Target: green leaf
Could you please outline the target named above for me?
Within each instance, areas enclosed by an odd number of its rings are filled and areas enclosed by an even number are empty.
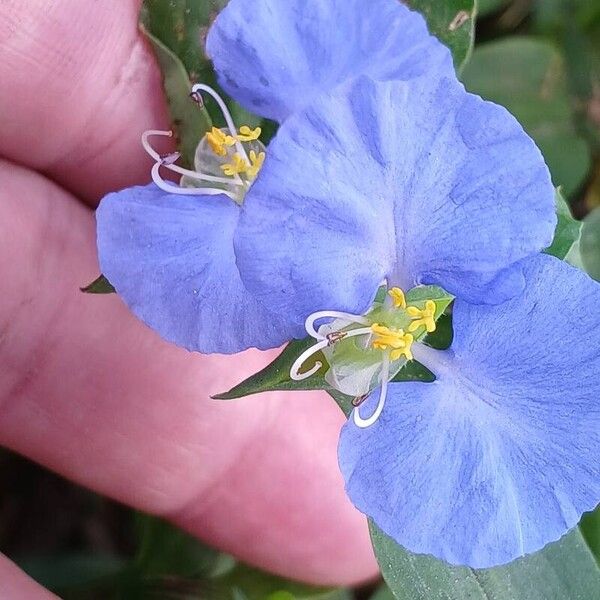
[[[160,39],[156,37],[141,24],[140,28],[152,44],[163,76],[163,85],[168,102],[173,128],[177,136],[178,149],[186,166],[193,166],[196,147],[203,136],[211,127],[212,122],[205,108],[201,107],[190,99],[189,95],[192,84],[182,63],[179,59]]]
[[[460,71],[469,59],[473,48],[476,10],[475,0],[409,0],[409,5],[423,14],[426,19],[430,32],[450,48],[453,56],[455,67]]]
[[[597,111],[593,108],[598,99],[597,83],[600,78],[600,4],[593,0],[545,0],[533,3],[532,25],[535,31],[551,37],[559,42],[564,50],[571,93],[574,97],[572,103],[577,114],[579,128],[597,151],[600,146],[600,129],[598,125]]]
[[[462,567],[453,567],[430,556],[409,553],[378,529],[374,524],[370,522],[370,530],[375,552],[386,582],[398,600],[596,600],[600,589],[600,570],[578,528],[541,551],[503,566],[492,569],[478,570]]]
[[[199,542],[194,538],[161,519],[141,513],[136,513],[136,525],[139,541],[137,554],[134,562],[136,569],[145,576],[173,575],[188,577],[209,577],[231,569],[236,564],[235,560],[227,555],[223,555],[218,551]]]
[[[600,507],[597,507],[594,511],[584,514],[580,524],[580,528],[583,536],[588,546],[600,565]]]
[[[486,16],[499,10],[508,4],[509,0],[478,0],[477,9],[478,17]]]
[[[315,343],[314,338],[308,337],[302,340],[295,340],[288,344],[279,356],[266,367],[226,392],[213,395],[212,399],[226,400],[235,399],[250,395],[267,391],[288,390],[306,390],[329,389],[328,383],[324,380],[324,375],[327,368],[324,356],[320,353],[315,354],[306,364],[306,369],[310,368],[319,360],[324,366],[311,377],[300,381],[295,381],[290,378],[290,368],[299,355]]]
[[[135,564],[139,580],[143,583],[146,595],[142,597],[163,598],[210,598],[214,600],[264,600],[268,598],[274,600],[351,600],[346,590],[311,586],[289,581],[237,562],[233,557],[206,546],[191,536],[160,519],[141,514],[138,521],[141,535],[141,544]]]
[[[573,124],[573,115],[565,79],[564,61],[552,44],[531,38],[517,36],[478,46],[463,73],[462,79],[469,90],[506,107],[520,122],[540,148],[551,171],[555,185],[562,186],[567,197],[575,191],[585,178],[590,166],[590,152],[587,144],[577,133]]]
[[[583,266],[587,273],[596,280],[600,281],[600,206],[594,210],[584,219],[581,237],[580,246],[581,258]]]
[[[180,59],[192,80],[206,82],[212,75],[212,67],[209,59],[205,52],[205,41],[209,27],[222,8],[226,5],[228,0],[144,0],[141,15],[141,20],[145,27]]]
[[[220,90],[211,62],[205,52],[205,41],[208,30],[214,19],[229,0],[155,0],[144,0],[141,16],[141,21],[147,30],[177,57],[182,63],[192,82],[201,82],[209,85],[221,93],[229,107],[235,122],[239,125],[246,124],[252,127],[258,125],[263,127],[262,141],[266,142],[268,135],[273,133],[274,129],[270,122],[266,121],[247,111]],[[209,101],[206,107],[213,122],[220,126],[225,125],[218,106]]]
[[[104,275],[100,275],[99,277],[85,287],[81,287],[80,290],[85,293],[96,294],[104,294],[115,293],[116,290]]]
[[[393,594],[387,585],[382,584],[368,600],[394,600],[395,598]]]
[[[92,589],[112,587],[111,583],[120,579],[127,565],[125,560],[111,555],[99,554],[68,554],[64,555],[41,557],[30,557],[19,562],[19,566],[31,577],[44,586],[62,595],[73,590],[80,590],[84,594]]]
[[[562,195],[561,190],[557,188],[555,198],[558,221],[553,241],[551,245],[545,252],[560,259],[565,259],[572,248],[579,240],[581,233],[582,223],[573,218],[569,206]]]

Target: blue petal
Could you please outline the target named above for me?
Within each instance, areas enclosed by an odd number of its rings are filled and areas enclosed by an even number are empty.
[[[376,79],[408,79],[440,69],[452,74],[452,61],[448,49],[428,33],[424,20],[420,15],[409,10],[397,0],[320,0],[231,0],[211,27],[207,39],[207,52],[214,62],[220,84],[227,92],[250,111],[281,122],[290,114],[310,104],[315,96],[356,75],[367,74]]]
[[[101,269],[133,313],[167,340],[191,350],[207,353],[234,353],[250,347],[264,349],[277,346],[290,338],[288,322],[269,313],[245,290],[236,267],[232,239],[239,215],[239,207],[226,196],[189,196],[166,194],[153,185],[145,187],[133,187],[105,197],[97,210],[98,248]]]
[[[374,82],[362,77],[346,90],[318,99],[310,108],[287,119],[270,145],[263,170],[247,196],[235,242],[241,274],[248,288],[273,310],[284,311],[300,321],[313,311],[327,309],[358,311],[365,309],[382,278],[407,289],[419,283],[442,285],[449,292],[468,301],[498,303],[521,291],[524,279],[515,262],[550,245],[555,225],[554,192],[547,169],[537,148],[507,111],[468,93],[452,77],[435,81],[425,78],[409,82]]]
[[[396,541],[414,552],[432,554],[449,562],[479,568],[495,566],[536,551],[574,527],[584,511],[592,510],[600,499],[600,323],[596,308],[600,303],[600,286],[581,272],[551,257],[541,256],[528,260],[524,272],[528,286],[523,296],[498,306],[474,306],[457,300],[454,312],[455,337],[451,352],[429,365],[439,377],[435,383],[393,383],[381,417],[371,428],[358,429],[351,420],[343,427],[339,449],[339,460],[350,499]],[[372,397],[360,415],[367,416],[377,399]]]

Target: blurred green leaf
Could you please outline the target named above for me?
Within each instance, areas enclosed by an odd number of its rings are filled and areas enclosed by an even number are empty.
[[[81,287],[80,290],[85,293],[96,294],[104,294],[115,293],[116,290],[104,275],[100,275],[99,277],[85,287]]]
[[[556,203],[556,209],[558,220],[553,241],[550,247],[546,249],[546,253],[550,254],[562,260],[567,256],[574,244],[578,242],[581,233],[582,223],[573,218],[571,211],[560,190],[557,188],[555,197]]]
[[[243,592],[248,600],[264,600],[268,598],[272,600],[286,600],[290,597],[294,600],[350,600],[351,596],[347,590],[339,589],[340,590],[313,587],[298,583],[285,580],[279,577],[262,572],[245,565],[239,564],[236,568],[228,574],[218,580],[220,584],[231,589],[237,588]]]
[[[600,3],[593,0],[546,0],[534,3],[534,24],[535,30],[555,39],[562,45],[567,63],[567,70],[571,91],[575,98],[574,105],[577,112],[578,124],[588,139],[595,146],[596,151],[600,151],[600,94],[598,86],[600,79]]]
[[[112,555],[94,554],[68,554],[70,555],[39,557],[31,557],[19,562],[19,566],[31,577],[45,587],[65,597],[73,598],[92,597],[92,590],[107,589],[113,589],[114,583],[122,577],[127,567],[127,561]]]
[[[408,0],[409,5],[423,14],[426,19],[430,31],[451,49],[456,69],[461,70],[469,59],[473,48],[476,10],[475,0]]]
[[[591,212],[584,220],[581,236],[580,248],[582,263],[587,273],[596,280],[600,281],[600,206]]]
[[[138,522],[141,534],[141,547],[134,565],[143,584],[144,598],[176,599],[247,600],[337,600],[351,600],[347,591],[306,585],[286,580],[238,562],[230,556],[206,546],[196,539],[160,519],[141,514]]]
[[[477,48],[463,74],[462,79],[469,90],[504,106],[513,113],[540,148],[549,166],[555,185],[563,187],[566,196],[570,196],[584,180],[590,168],[590,152],[587,144],[576,132],[565,79],[564,62],[557,50],[549,43],[526,37],[512,37],[503,40],[482,45]]]
[[[181,61],[170,49],[144,27],[140,25],[141,30],[151,42],[163,76],[163,84],[169,107],[172,125],[178,139],[178,149],[182,156],[184,163],[188,166],[194,165],[194,157],[196,148],[203,135],[210,129],[212,122],[205,108],[201,107],[190,99],[191,82]]]
[[[432,557],[409,553],[378,529],[374,524],[370,523],[371,535],[376,555],[386,582],[398,600],[597,600],[600,589],[600,569],[584,540],[578,528],[543,550],[507,565],[490,569],[478,570],[462,567],[453,567]]]
[[[478,0],[477,7],[478,16],[485,16],[499,10],[503,7],[507,5],[510,0]]]
[[[194,538],[163,520],[149,515],[138,513],[136,517],[136,526],[139,538],[138,551],[135,560],[136,569],[145,575],[198,576],[208,577],[229,570],[235,566],[235,560],[206,545],[202,544]]]
[[[393,594],[387,585],[382,584],[368,600],[396,600]]]

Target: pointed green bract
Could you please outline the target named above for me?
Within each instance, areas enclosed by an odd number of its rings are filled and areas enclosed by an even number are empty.
[[[100,275],[100,276],[89,284],[79,289],[84,293],[97,294],[104,294],[115,293],[116,291],[112,285],[104,275]]]

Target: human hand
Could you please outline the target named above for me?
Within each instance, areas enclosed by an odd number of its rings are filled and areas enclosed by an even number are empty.
[[[321,583],[354,583],[377,572],[364,520],[346,499],[334,452],[343,415],[323,393],[268,394],[231,402],[210,401],[209,394],[224,390],[267,364],[277,352],[250,352],[230,357],[195,355],[169,345],[135,319],[116,296],[93,297],[80,294],[78,287],[98,274],[93,208],[105,192],[148,180],[150,166],[138,142],[144,129],[168,127],[158,69],[136,26],[140,0],[94,2],[30,0],[4,0],[0,4],[0,120],[2,126],[0,140],[0,273],[4,282],[0,312],[0,443],[83,485],[142,510],[164,516],[204,540],[264,568],[295,578]],[[6,561],[0,563],[0,596],[8,598],[41,598],[49,596]]]

